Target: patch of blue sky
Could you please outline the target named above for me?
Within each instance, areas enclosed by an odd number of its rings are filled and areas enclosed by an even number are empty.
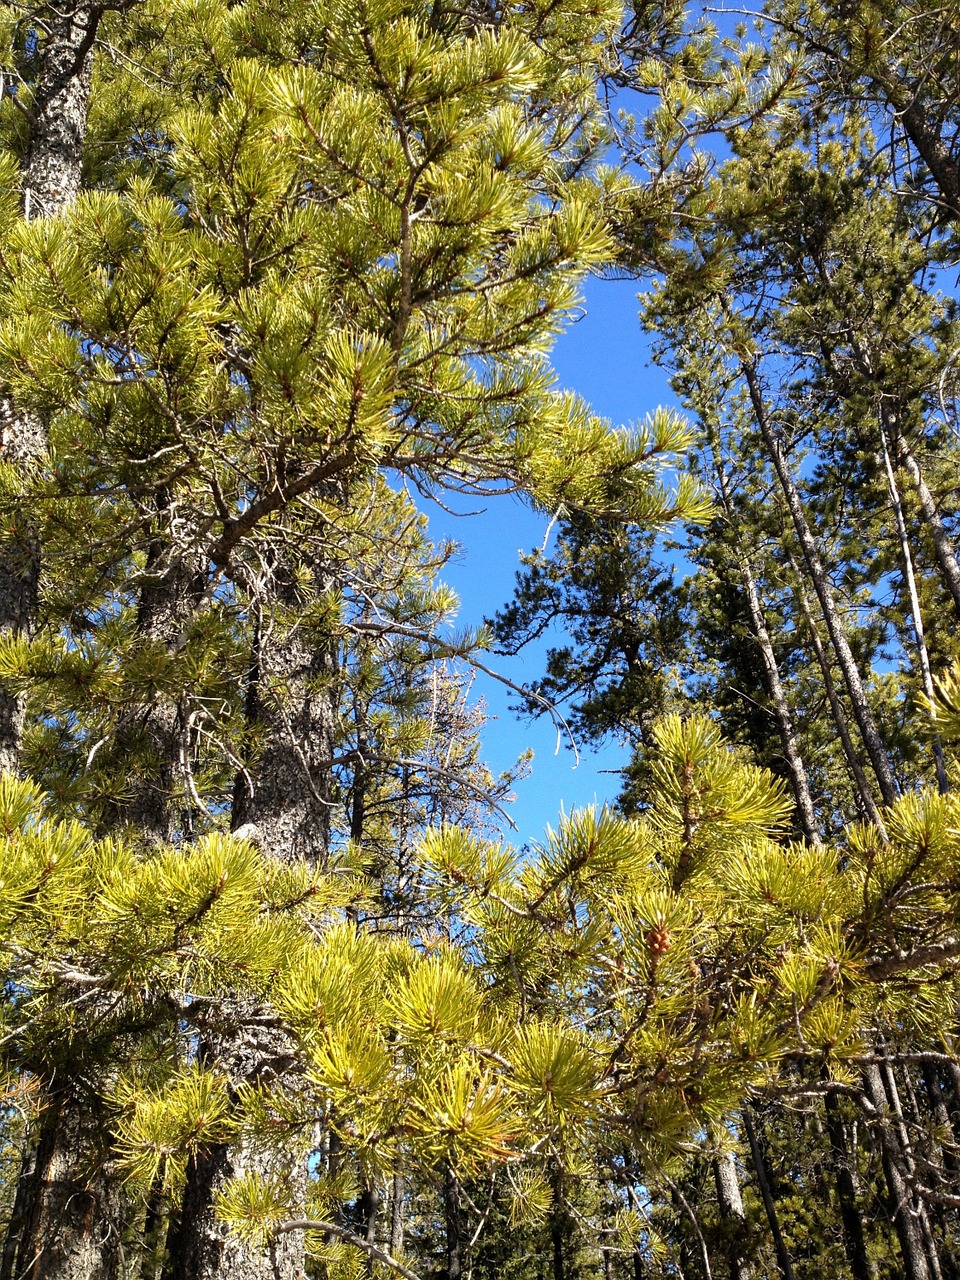
[[[495,773],[510,767],[527,748],[535,751],[530,774],[518,782],[511,812],[517,830],[506,835],[519,844],[541,838],[546,825],[555,826],[562,811],[613,800],[620,788],[620,771],[627,761],[628,751],[612,742],[598,751],[573,750],[562,727],[545,716],[531,722],[510,711],[518,696],[499,681],[480,674],[475,687],[485,703],[489,719],[484,732],[484,756]],[[677,406],[664,373],[651,365],[647,335],[641,330],[635,280],[587,280],[582,315],[558,338],[551,360],[560,388],[580,393],[596,412],[616,425],[635,424],[660,405]],[[513,496],[495,496],[486,501],[473,497],[448,503],[458,515],[429,504],[431,537],[456,541],[462,549],[442,574],[462,601],[457,626],[477,627],[510,599],[522,554],[542,545],[549,534],[549,518]],[[542,675],[545,651],[552,639],[547,635],[515,657],[491,657],[488,663],[514,684],[529,683]]]

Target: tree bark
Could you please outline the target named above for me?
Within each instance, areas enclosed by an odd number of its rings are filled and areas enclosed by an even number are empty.
[[[306,605],[292,568],[276,561],[258,600],[259,612],[247,698],[247,722],[262,744],[257,761],[236,780],[232,818],[233,830],[251,839],[265,855],[284,861],[302,859],[324,865],[329,854],[333,756],[337,721],[337,641],[319,642],[310,636],[295,615]],[[215,1215],[216,1197],[232,1178],[247,1172],[269,1173],[273,1156],[240,1144],[212,1147],[192,1164],[175,1232],[171,1238],[169,1280],[208,1280],[229,1276],[231,1280],[296,1280],[306,1272],[306,1258],[302,1233],[287,1234],[265,1251],[233,1238]],[[209,1059],[218,1062],[234,1084],[255,1078],[286,1054],[281,1034],[273,1031],[259,1046],[244,1045],[241,1034],[228,1030],[209,1038],[204,1049]],[[294,1155],[282,1174],[298,1195],[305,1191],[307,1166]],[[238,1001],[236,1008],[239,1027],[248,1010]]]
[[[772,702],[783,753],[789,770],[801,830],[806,838],[816,845],[820,843],[815,811],[802,756],[797,746],[792,716],[781,678],[774,648],[766,623],[758,590],[749,561],[738,540],[738,559],[753,630],[761,653],[768,691]],[[722,457],[715,443],[710,442],[724,510],[733,529],[737,527]]]
[[[453,1166],[445,1161],[443,1194],[446,1252],[445,1280],[460,1280],[463,1270],[463,1230],[461,1197],[459,1181]],[[554,1280],[562,1280],[562,1275],[557,1278],[555,1262]]]
[[[300,626],[272,617],[269,599],[261,599],[247,699],[247,723],[264,744],[255,766],[236,780],[232,820],[233,830],[246,829],[264,853],[282,860],[302,859],[323,865],[328,857],[331,830],[332,772],[338,712],[336,682],[339,652],[335,638],[313,643]],[[298,592],[292,571],[281,565],[273,573],[273,597],[283,609],[296,610],[306,604]]]
[[[855,783],[855,791],[862,814],[886,836],[882,817],[876,805],[870,785],[851,737],[846,717],[836,686],[828,657],[818,631],[803,583],[803,576],[792,555],[788,559],[795,576],[795,590],[806,625],[811,645],[820,669],[833,721]]]
[[[398,1258],[402,1255],[404,1246],[404,1185],[403,1178],[399,1173],[395,1173],[392,1180],[390,1202],[390,1247],[389,1251],[392,1257]]]
[[[742,358],[741,362],[756,420],[788,506],[797,536],[850,699],[852,710],[876,777],[884,803],[890,806],[897,799],[898,787],[883,742],[870,709],[862,681],[825,568],[819,554],[800,494],[783,451],[776,429],[770,419],[762,396],[755,363],[752,359]]]
[[[23,176],[23,203],[25,218],[57,215],[80,192],[82,154],[96,34],[103,10],[98,5],[68,0],[63,7],[48,6],[43,11],[43,22],[48,34],[41,47],[39,73],[34,88],[33,117]],[[0,543],[0,635],[30,636],[37,614],[40,571],[40,542],[30,513],[22,502],[3,522],[12,528]],[[45,425],[22,411],[0,391],[0,461],[10,463],[26,478],[36,468],[46,449]],[[17,772],[24,719],[23,697],[0,687],[0,772]]]
[[[841,1218],[844,1248],[854,1280],[875,1280],[876,1270],[868,1254],[859,1203],[860,1193],[858,1174],[848,1148],[838,1101],[834,1093],[826,1092],[825,1097],[826,1122]]]
[[[130,707],[121,714],[113,744],[105,749],[114,757],[117,775],[125,784],[121,789],[126,799],[109,805],[102,821],[107,834],[128,827],[140,841],[152,846],[192,837],[188,795],[182,807],[175,800],[180,789],[187,790],[185,772],[190,766],[183,707],[175,696],[159,690],[147,704]],[[178,649],[203,596],[205,580],[199,564],[172,551],[169,541],[159,528],[148,547],[146,568],[147,580],[140,594],[137,617],[137,635],[139,644],[158,648],[169,655]],[[167,503],[163,494],[158,498],[161,520]],[[130,769],[130,759],[141,761],[137,770]]]
[[[744,1127],[749,1143],[758,1185],[773,1238],[778,1265],[784,1280],[796,1280],[791,1257],[783,1236],[761,1146],[748,1104],[743,1110],[742,1115]]]
[[[889,1105],[879,1067],[875,1064],[867,1064],[862,1071],[867,1096],[879,1118],[879,1123],[875,1129],[880,1145],[882,1163],[893,1211],[893,1219],[900,1246],[904,1267],[904,1280],[935,1280],[928,1257],[918,1209],[906,1180],[902,1157],[892,1126],[887,1121]]]
[[[751,1280],[753,1270],[743,1251],[743,1242],[745,1215],[736,1167],[733,1153],[729,1151],[715,1157],[712,1162],[721,1219],[732,1227],[727,1246],[730,1280]]]
[[[106,1171],[103,1131],[84,1103],[63,1090],[49,1097],[34,1151],[26,1157],[16,1192],[16,1213],[9,1224],[3,1251],[3,1275],[21,1280],[111,1280],[119,1267],[119,1190]],[[91,83],[94,46],[104,7],[78,0],[43,8],[39,69],[34,87],[32,119],[23,177],[23,209],[26,219],[59,214],[80,192],[82,154]],[[0,635],[29,637],[33,633],[38,609],[41,556],[40,538],[30,513],[23,504],[12,512],[12,530],[0,545]],[[0,461],[11,463],[26,478],[39,465],[46,448],[46,426],[0,392]],[[23,698],[7,689],[0,689],[0,771],[17,772],[24,721]]]
[[[921,510],[932,537],[936,558],[944,580],[953,600],[958,618],[960,618],[960,566],[951,541],[942,521],[936,501],[926,482],[919,464],[910,449],[903,435],[899,435],[896,444],[897,455],[915,487]]]
[[[917,1170],[914,1150],[904,1114],[898,1086],[891,1062],[885,1058],[881,1071],[903,1167],[911,1180],[916,1181]],[[943,1280],[937,1243],[926,1204],[915,1191],[916,1212],[928,1258],[931,1272],[935,1280]]]
[[[268,1151],[247,1143],[216,1144],[200,1152],[189,1164],[183,1201],[168,1236],[168,1252],[164,1280],[300,1280],[306,1274],[303,1232],[283,1233],[263,1249],[240,1239],[216,1214],[217,1197],[232,1179],[253,1172],[291,1187],[295,1196],[302,1199],[306,1189],[306,1158],[293,1134],[290,1146],[282,1152],[273,1147]],[[266,1075],[275,1081],[291,1066],[284,1038],[275,1028],[249,1023],[243,1031],[243,1018],[251,1011],[245,1002],[234,1001],[229,1008],[221,1007],[222,1028],[212,1028],[203,1047],[203,1055],[226,1073],[234,1088],[243,1082],[252,1083]]]
[[[924,623],[917,586],[909,537],[901,499],[888,447],[887,434],[891,424],[890,413],[881,407],[880,438],[883,462],[900,545],[901,563],[909,602],[918,660],[924,692],[932,705],[935,699],[935,691],[925,635]],[[932,731],[932,745],[938,788],[941,794],[945,794],[949,788],[942,745],[934,727]]]
[[[48,1101],[28,1179],[21,1228],[11,1273],[15,1280],[110,1280],[117,1275],[120,1262],[119,1204],[120,1186],[105,1172],[102,1128],[88,1108],[64,1093]]]

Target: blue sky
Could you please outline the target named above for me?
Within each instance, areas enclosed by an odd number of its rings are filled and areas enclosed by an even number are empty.
[[[589,279],[585,286],[585,314],[563,334],[556,345],[553,362],[561,386],[581,393],[598,413],[618,424],[636,423],[659,404],[675,404],[663,373],[650,366],[646,337],[638,321],[637,282]],[[479,676],[474,691],[485,700],[490,718],[484,733],[485,757],[495,773],[510,766],[528,746],[535,752],[531,775],[518,783],[511,812],[518,829],[508,837],[519,844],[541,836],[546,825],[555,825],[560,812],[615,797],[620,785],[616,772],[627,754],[613,745],[596,754],[581,750],[578,765],[568,745],[558,743],[556,729],[546,717],[532,723],[517,719],[508,707],[516,697],[496,681]],[[543,543],[547,520],[511,497],[492,498],[483,513],[455,519],[436,509],[430,513],[431,534],[456,538],[464,553],[446,568],[444,577],[461,597],[460,626],[475,626],[510,599],[521,553]],[[489,663],[518,685],[542,673],[539,653],[526,652],[514,659],[491,658]],[[459,510],[475,510],[463,499]]]

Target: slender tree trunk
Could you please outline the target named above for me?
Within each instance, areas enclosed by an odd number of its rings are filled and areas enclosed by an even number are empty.
[[[940,1074],[931,1062],[924,1062],[921,1067],[921,1072],[925,1091],[936,1129],[936,1136],[934,1144],[938,1151],[940,1163],[948,1180],[954,1180],[960,1172],[956,1138],[954,1127],[944,1096],[944,1089]]]
[[[0,1259],[0,1280],[12,1280],[15,1274],[17,1254],[30,1211],[38,1150],[36,1142],[27,1134],[23,1147],[15,1194]]]
[[[360,1198],[360,1214],[363,1225],[362,1233],[367,1243],[372,1246],[376,1244],[380,1205],[380,1198],[375,1182],[371,1179]],[[374,1272],[374,1262],[372,1256],[368,1256],[366,1260],[366,1272],[368,1276],[372,1276]]]
[[[904,1168],[910,1178],[916,1180],[917,1171],[913,1145],[904,1115],[900,1092],[890,1060],[885,1058],[881,1072]],[[932,1274],[935,1280],[943,1280],[937,1243],[926,1204],[915,1194],[915,1212],[918,1219]]]
[[[169,1222],[168,1206],[163,1192],[162,1181],[158,1179],[157,1183],[151,1190],[144,1213],[142,1259],[139,1271],[139,1280],[158,1280],[162,1273]]]
[[[398,1173],[394,1173],[391,1185],[390,1210],[390,1255],[395,1258],[400,1258],[404,1248],[404,1197],[405,1193],[403,1177]]]
[[[882,740],[873,717],[828,576],[818,551],[801,496],[794,480],[775,428],[769,417],[762,395],[754,361],[744,358],[741,362],[756,420],[788,506],[797,536],[850,699],[852,710],[876,777],[884,804],[891,805],[897,797],[898,787]]]
[[[847,1142],[837,1097],[828,1091],[825,1096],[825,1113],[842,1226],[844,1247],[854,1280],[875,1280],[876,1271],[868,1253],[859,1203],[860,1197],[859,1178]]]
[[[446,1261],[445,1280],[460,1280],[463,1269],[463,1252],[464,1244],[461,1197],[459,1181],[453,1166],[445,1161],[443,1193],[446,1251]]]
[[[935,697],[934,685],[925,635],[924,624],[914,569],[909,537],[901,499],[888,447],[887,434],[891,425],[889,412],[881,408],[880,435],[882,454],[888,487],[900,544],[901,561],[909,602],[918,660],[924,692],[932,704]],[[942,745],[934,725],[932,732],[932,747],[939,792],[944,795],[949,789]]]
[[[833,721],[854,780],[856,795],[863,815],[886,834],[881,814],[874,800],[872,790],[851,737],[846,717],[834,679],[829,659],[820,636],[803,583],[803,576],[792,554],[788,559],[795,576],[795,590],[805,622],[813,651],[820,669]]]
[[[922,101],[916,87],[899,79],[893,65],[881,68],[875,65],[870,72],[871,81],[890,104],[901,126],[934,179],[940,194],[953,219],[960,220],[960,165],[956,162],[955,152],[940,133],[932,116]]]
[[[728,1260],[730,1280],[751,1280],[753,1273],[752,1267],[743,1254],[745,1215],[735,1161],[731,1151],[714,1157],[712,1163],[721,1219],[730,1224],[732,1228],[728,1244]]]
[[[815,811],[802,756],[798,749],[792,716],[781,678],[773,644],[767,628],[757,585],[748,559],[738,540],[738,559],[753,629],[761,653],[768,692],[772,702],[783,752],[790,774],[801,830],[811,843],[820,843]],[[736,520],[723,461],[716,443],[711,441],[715,469],[725,512],[732,528],[736,529]]]
[[[889,1106],[880,1069],[876,1064],[868,1064],[862,1069],[867,1096],[879,1118],[875,1131],[879,1142],[884,1173],[893,1210],[893,1219],[900,1245],[904,1266],[904,1280],[935,1280],[928,1256],[918,1209],[906,1179],[902,1155],[891,1124],[887,1122]]]
[[[791,1257],[782,1233],[778,1215],[767,1172],[762,1149],[751,1114],[751,1109],[749,1105],[743,1108],[742,1117],[750,1148],[758,1185],[773,1238],[778,1265],[784,1280],[796,1280]]]
[[[953,599],[958,618],[960,618],[960,566],[951,541],[942,521],[936,501],[926,482],[919,464],[910,449],[902,433],[896,440],[896,450],[899,460],[910,477],[917,493],[921,511],[928,527],[933,541],[936,558],[946,585]]]

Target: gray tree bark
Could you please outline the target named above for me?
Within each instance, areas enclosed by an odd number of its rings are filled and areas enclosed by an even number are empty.
[[[783,753],[789,770],[802,832],[812,843],[820,843],[815,811],[802,756],[797,746],[793,719],[781,678],[774,648],[766,623],[761,601],[749,560],[738,539],[738,559],[753,630],[761,653],[768,692],[772,702]],[[724,511],[732,527],[736,529],[736,520],[722,457],[716,445],[713,441],[711,445]]]
[[[729,1151],[715,1157],[712,1162],[721,1219],[730,1224],[732,1229],[727,1246],[730,1280],[751,1280],[754,1271],[743,1252],[743,1230],[745,1215],[738,1177],[733,1153]]]
[[[859,1202],[860,1198],[859,1177],[847,1143],[843,1122],[836,1096],[829,1092],[825,1095],[826,1122],[841,1218],[844,1247],[854,1280],[875,1280],[876,1269],[868,1254]]]
[[[112,1280],[120,1265],[119,1190],[109,1174],[102,1127],[85,1103],[61,1088],[46,1098],[41,1126],[32,1148],[26,1155],[16,1196],[17,1211],[9,1224],[3,1251],[3,1280]],[[34,87],[33,114],[23,178],[23,208],[26,219],[59,214],[77,195],[81,186],[81,165],[96,36],[105,6],[80,0],[68,0],[63,4],[42,6],[37,15],[40,42],[39,69]],[[37,616],[42,548],[30,511],[22,508],[13,512],[12,529],[0,545],[0,635],[31,636]],[[0,458],[18,468],[25,478],[40,464],[46,447],[46,426],[0,392]],[[18,770],[24,718],[22,697],[0,688],[0,770]]]
[[[880,1145],[883,1168],[893,1211],[893,1220],[900,1246],[904,1267],[904,1280],[935,1280],[928,1258],[920,1216],[919,1206],[915,1202],[906,1178],[901,1153],[891,1125],[884,1121],[890,1110],[880,1069],[876,1064],[867,1064],[862,1071],[867,1097],[880,1118],[876,1131]]]
[[[917,460],[911,451],[904,437],[900,435],[896,442],[897,455],[915,487],[921,510],[933,541],[936,557],[944,581],[952,597],[958,617],[960,617],[960,566],[952,543],[942,521],[937,503],[927,483]]]
[[[880,435],[882,457],[900,545],[901,565],[908,597],[922,683],[926,697],[933,703],[935,692],[928,649],[926,644],[924,623],[914,569],[910,541],[901,498],[888,446],[887,431],[896,425],[889,412],[881,408]],[[939,792],[944,795],[949,789],[943,748],[934,726],[932,732],[932,748]]]
[[[335,638],[319,642],[296,625],[285,627],[271,616],[270,601],[294,611],[307,603],[298,594],[291,570],[278,566],[260,608],[247,696],[247,722],[263,743],[257,763],[236,781],[232,818],[233,830],[245,829],[265,853],[281,860],[303,859],[324,865],[329,851],[332,802],[332,770],[338,717],[337,692],[338,650]]]
[[[794,559],[791,555],[788,559],[795,576],[795,591],[807,628],[807,633],[821,673],[833,721],[855,784],[855,792],[862,815],[876,825],[885,836],[885,827],[859,756],[851,737],[846,717],[834,679],[828,655],[821,639],[803,583],[803,576]]]
[[[751,1109],[749,1104],[743,1108],[742,1117],[750,1148],[758,1185],[773,1239],[778,1265],[784,1280],[796,1280],[791,1257],[782,1232],[774,1198],[768,1176],[763,1152],[751,1114]]]
[[[756,420],[788,506],[797,536],[850,699],[852,711],[874,771],[884,803],[891,806],[897,798],[898,787],[886,750],[870,709],[862,681],[829,580],[808,521],[802,498],[794,480],[777,432],[768,414],[762,395],[754,361],[743,357],[741,362]]]

